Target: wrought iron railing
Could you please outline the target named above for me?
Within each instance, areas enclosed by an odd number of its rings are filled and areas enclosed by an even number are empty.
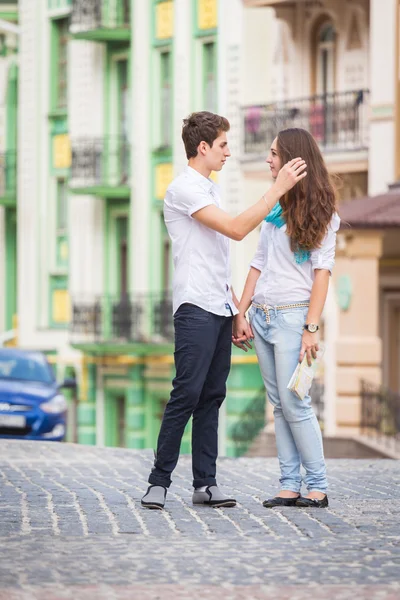
[[[308,130],[314,137],[323,151],[328,152],[367,150],[369,143],[368,134],[369,113],[369,90],[356,90],[354,91],[330,93],[292,100],[279,101],[265,105],[249,106],[242,108],[243,146],[244,157],[266,156],[273,140],[279,131],[286,128],[299,127]]]
[[[82,138],[73,140],[72,145],[72,161],[70,186],[74,188],[104,186],[110,187],[125,186],[129,186],[130,182],[130,146],[128,140],[121,137],[106,137],[104,138]]]
[[[16,164],[17,156],[16,151],[7,151],[0,154],[0,197],[3,197],[7,195],[16,195],[16,187],[17,173]]]
[[[168,292],[161,294],[138,294],[134,296],[125,295],[121,297],[105,296],[88,299],[73,299],[72,306],[72,320],[70,326],[71,343],[87,343],[169,343],[173,341],[174,337],[172,301]]]
[[[72,7],[70,31],[74,34],[99,29],[117,29],[124,28],[128,29],[130,26],[130,0],[73,0]]]
[[[360,428],[363,435],[374,438],[389,445],[393,445],[400,448],[400,395],[382,386],[378,386],[364,380],[361,383],[361,419]]]

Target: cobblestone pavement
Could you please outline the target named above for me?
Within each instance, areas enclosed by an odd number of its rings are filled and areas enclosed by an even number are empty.
[[[219,482],[225,490],[237,498],[238,507],[225,509],[192,506],[190,457],[181,457],[167,500],[165,511],[149,511],[139,507],[152,461],[152,452],[96,448],[63,444],[0,440],[0,600],[63,599],[101,600],[190,598],[194,595],[204,598],[245,599],[273,598],[301,600],[315,596],[343,600],[358,598],[386,600],[400,599],[400,462],[385,460],[328,460],[330,509],[285,508],[270,510],[262,508],[262,501],[277,491],[278,467],[275,459],[220,459],[218,464]]]

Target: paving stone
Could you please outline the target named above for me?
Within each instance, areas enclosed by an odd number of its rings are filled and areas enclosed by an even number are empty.
[[[167,498],[165,511],[151,511],[140,508],[140,499],[147,487],[147,477],[153,462],[153,452],[87,447],[65,444],[0,440],[0,600],[59,600],[63,598],[109,600],[161,598],[166,600],[192,597],[245,599],[273,597],[300,600],[313,596],[343,600],[353,599],[400,600],[400,462],[388,460],[329,460],[328,465],[330,507],[326,509],[263,509],[262,500],[275,494],[278,488],[279,468],[275,459],[220,459],[218,466],[219,481],[223,489],[238,498],[237,508],[213,509],[191,505],[191,457],[181,457]]]

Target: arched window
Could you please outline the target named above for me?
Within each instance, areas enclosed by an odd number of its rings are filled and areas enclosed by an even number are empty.
[[[334,129],[332,106],[332,98],[331,94],[335,93],[336,83],[335,71],[337,34],[334,25],[328,15],[322,15],[315,23],[311,38],[311,96],[317,96],[310,105],[310,131],[317,141],[323,145],[327,145],[331,142]]]
[[[314,93],[319,95],[334,92],[335,90],[335,73],[336,51],[336,32],[334,26],[331,21],[324,20],[316,30],[315,50],[316,50],[315,56],[316,60],[315,69],[315,88]]]

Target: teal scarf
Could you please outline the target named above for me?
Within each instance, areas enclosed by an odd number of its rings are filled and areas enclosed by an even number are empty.
[[[273,208],[265,219],[266,222],[269,222],[279,228],[283,227],[285,225],[285,221],[282,216],[283,211],[279,201]],[[299,248],[294,254],[295,260],[297,264],[301,264],[307,261],[310,257],[310,251]]]

